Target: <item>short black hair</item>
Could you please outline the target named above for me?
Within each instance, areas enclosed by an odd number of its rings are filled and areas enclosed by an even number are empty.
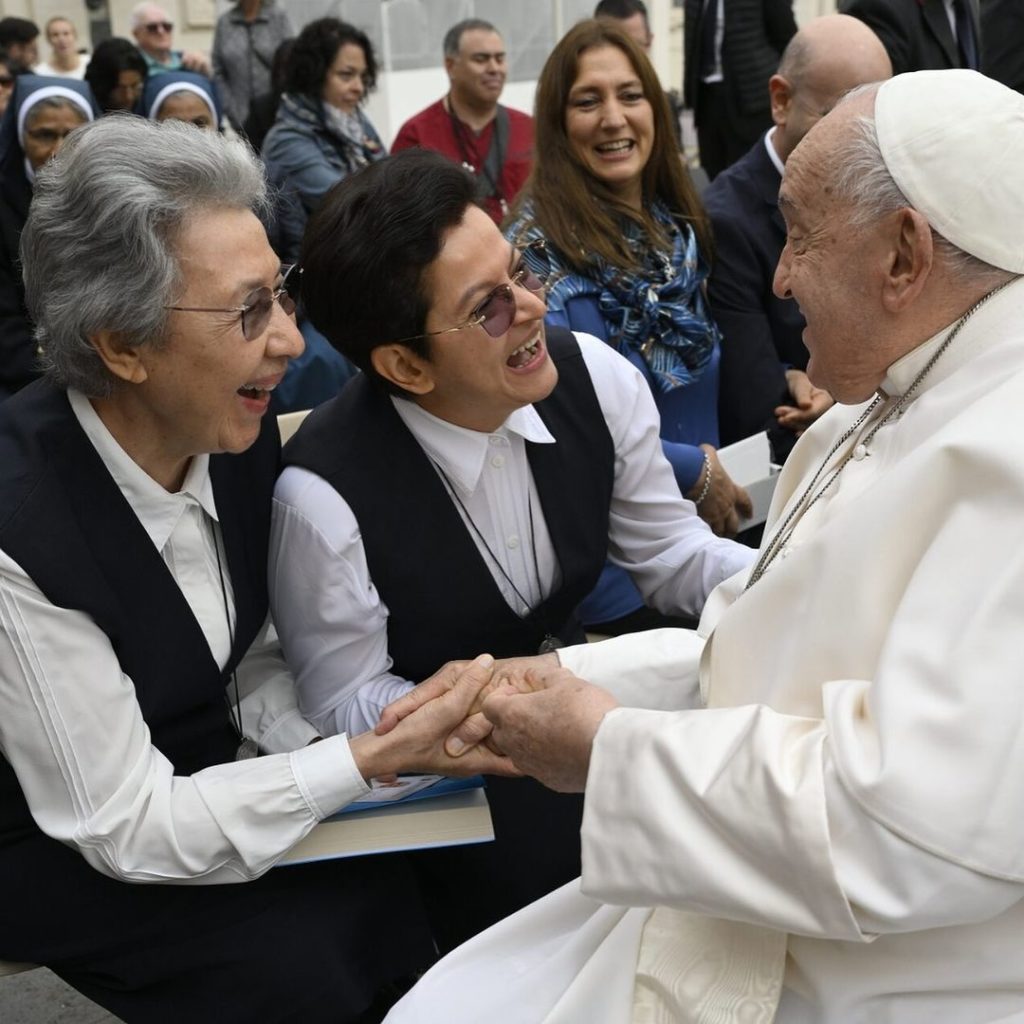
[[[624,20],[632,17],[638,14],[642,14],[649,27],[649,18],[646,4],[641,0],[599,0],[594,11],[594,17],[606,17]]]
[[[286,61],[285,79],[285,91],[319,99],[329,70],[343,44],[354,44],[363,50],[366,63],[365,85],[367,92],[375,86],[378,69],[372,45],[366,33],[354,26],[335,18],[325,17],[311,22],[305,26],[296,38]]]
[[[38,26],[30,20],[18,17],[5,17],[0,20],[0,46],[6,48],[13,44],[27,44],[36,39],[40,33]]]
[[[105,113],[111,109],[109,103],[111,92],[118,86],[120,72],[129,70],[139,72],[144,83],[148,74],[148,68],[145,60],[136,46],[126,39],[114,37],[101,41],[95,48],[84,74],[84,79],[91,88],[98,105]]]
[[[476,179],[460,166],[434,151],[410,149],[365,167],[335,185],[309,219],[302,247],[303,297],[309,319],[337,350],[392,394],[405,393],[375,373],[370,356],[375,347],[421,334],[432,302],[423,287],[423,272],[438,257],[446,232],[460,224],[476,196]],[[429,359],[428,338],[405,342],[415,354]]]

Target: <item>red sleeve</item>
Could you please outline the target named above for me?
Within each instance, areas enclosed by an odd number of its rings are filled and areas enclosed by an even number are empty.
[[[394,154],[403,150],[415,147],[420,145],[420,141],[415,123],[415,119],[409,119],[402,125],[391,146],[390,152]]]
[[[510,124],[509,148],[502,176],[502,191],[509,203],[515,198],[525,183],[531,169],[534,143],[533,119],[522,112],[509,108]]]

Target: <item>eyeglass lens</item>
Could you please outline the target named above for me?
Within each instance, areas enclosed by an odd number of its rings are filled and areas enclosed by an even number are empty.
[[[277,300],[286,314],[291,315],[296,312],[301,274],[301,267],[293,266],[286,269],[282,282],[278,289],[272,290],[266,287],[260,288],[249,297],[244,304],[245,308],[241,316],[243,337],[248,341],[259,337],[265,329],[272,313],[273,301]]]
[[[147,23],[145,27],[148,33],[155,34],[161,30],[168,33],[170,33],[173,29],[173,23],[166,21],[161,22]]]
[[[516,309],[515,297],[511,285],[499,285],[477,306],[472,315],[491,338],[499,338],[507,332],[515,319]],[[542,291],[544,287],[544,278],[529,268],[521,257],[519,266],[512,280],[532,292]]]

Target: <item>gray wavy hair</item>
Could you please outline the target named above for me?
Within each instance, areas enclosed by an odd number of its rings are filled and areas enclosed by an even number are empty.
[[[853,210],[850,222],[861,227],[903,208],[913,207],[891,175],[885,163],[878,140],[873,113],[853,117],[851,132],[832,150],[831,163],[837,170],[833,172],[834,196],[851,204]],[[1015,275],[985,262],[959,248],[932,227],[931,231],[936,258],[966,283],[993,288],[1012,279]],[[877,91],[879,82],[855,87],[844,95],[837,106],[865,93]]]
[[[103,329],[119,333],[128,344],[161,344],[166,334],[167,306],[174,304],[184,284],[175,246],[180,230],[190,216],[218,208],[249,209],[260,215],[267,210],[267,189],[261,164],[247,145],[175,120],[158,123],[127,115],[111,115],[72,133],[58,155],[38,172],[30,213],[20,241],[26,299],[48,379],[61,388],[73,387],[94,398],[109,395],[118,380],[106,368],[89,338]]]

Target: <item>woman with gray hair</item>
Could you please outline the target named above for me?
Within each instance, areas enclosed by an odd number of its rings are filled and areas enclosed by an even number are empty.
[[[0,958],[44,963],[85,994],[127,1021],[371,1021],[381,1016],[378,991],[428,964],[434,949],[402,857],[334,861],[265,872],[322,818],[367,792],[367,779],[400,771],[509,771],[506,760],[487,753],[454,761],[443,755],[442,739],[465,714],[490,670],[474,662],[448,693],[388,735],[320,738],[296,711],[293,687],[268,620],[265,571],[271,497],[280,450],[274,422],[263,419],[272,391],[303,344],[293,321],[295,271],[280,266],[255,215],[267,199],[260,164],[245,144],[181,123],[110,117],[83,128],[41,172],[22,242],[26,292],[47,372],[0,408],[0,878],[7,879],[0,914]]]

